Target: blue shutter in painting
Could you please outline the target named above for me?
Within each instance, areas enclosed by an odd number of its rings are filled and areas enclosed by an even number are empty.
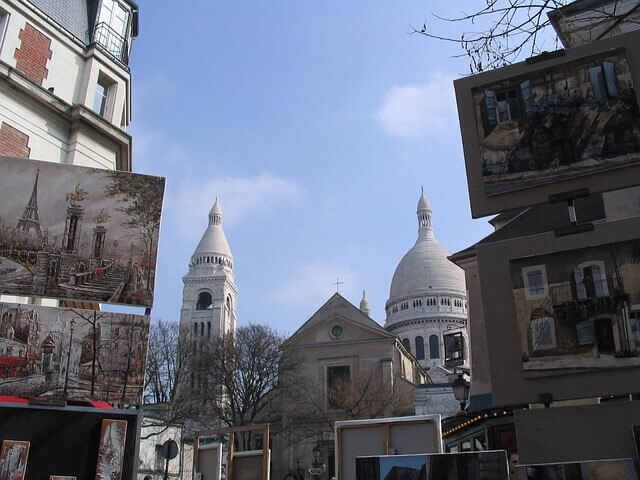
[[[615,64],[611,62],[603,62],[602,67],[604,74],[606,85],[607,92],[609,97],[618,97],[619,93],[619,86],[615,68]]]
[[[595,343],[595,329],[594,324],[592,320],[585,320],[576,324],[576,331],[579,345],[589,345]]]
[[[481,109],[482,111],[484,134],[486,136],[490,134],[497,125],[498,121],[496,109],[496,103],[495,92],[489,90],[485,90],[484,95],[483,104]]]
[[[587,298],[586,288],[584,282],[584,271],[580,268],[574,268],[573,273],[576,290],[577,299],[582,300]]]
[[[528,117],[531,113],[533,108],[533,97],[532,97],[530,81],[528,80],[520,83],[521,95],[525,113]]]
[[[605,83],[605,79],[602,66],[594,67],[589,69],[589,73],[592,85],[594,92],[594,97],[598,100],[605,102],[608,100],[607,88]]]
[[[595,293],[596,297],[602,297],[608,295],[608,289],[606,283],[606,275],[604,275],[600,266],[598,265],[591,265],[592,276],[594,284]]]

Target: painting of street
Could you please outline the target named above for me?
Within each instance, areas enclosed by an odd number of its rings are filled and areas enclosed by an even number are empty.
[[[490,478],[496,480],[508,480],[508,465],[505,451],[486,451],[482,452],[432,454],[424,455],[401,455],[370,457],[360,457],[356,459],[356,480],[362,480],[475,480],[479,478]]]
[[[640,162],[640,112],[628,60],[624,49],[618,49],[472,89],[473,105],[481,158],[484,188],[487,195],[494,195],[620,167]]]
[[[517,480],[626,480],[639,480],[638,473],[636,468],[634,459],[630,458],[623,459],[592,461],[567,463],[532,465],[521,465],[516,467],[516,476]]]
[[[571,373],[611,368],[640,367],[640,240],[627,241],[512,260],[510,266],[513,292],[525,374],[530,377]]]
[[[145,316],[89,310],[0,303],[0,395],[14,395],[24,397],[47,397],[65,399],[94,400],[136,405],[141,404],[144,382],[149,330],[149,317]]]
[[[96,480],[120,480],[122,476],[122,472],[125,453],[127,426],[127,420],[104,419],[102,423],[100,438],[100,443],[96,471]]]
[[[164,178],[113,171],[6,157],[0,158],[0,293],[28,296],[49,297],[144,306],[152,306],[158,241],[164,186]]]

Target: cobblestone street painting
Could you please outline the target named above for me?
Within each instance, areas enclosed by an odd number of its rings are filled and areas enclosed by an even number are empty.
[[[14,395],[24,397],[44,397],[102,401],[138,405],[142,399],[150,323],[148,316],[68,308],[61,308],[5,303],[0,303],[0,395]]]
[[[121,480],[122,472],[125,450],[127,424],[127,420],[104,419],[102,423],[96,473],[96,480]]]
[[[30,442],[26,441],[8,440],[3,440],[0,452],[0,480],[22,480],[25,478]]]
[[[520,336],[524,372],[527,378],[617,368],[640,367],[640,239],[626,241],[511,260],[510,265],[517,323]]]
[[[506,455],[505,451],[487,451],[474,453],[454,453],[419,455],[403,455],[364,457],[357,457],[356,462],[356,480],[446,480],[454,478],[461,480],[475,480],[481,478],[496,480],[508,480],[508,468]]]
[[[158,177],[6,157],[0,158],[0,293],[144,306],[152,306],[159,231],[165,180]]]
[[[634,459],[630,458],[622,459],[566,463],[533,465],[521,465],[516,467],[516,476],[517,480],[626,480],[639,480],[638,473],[636,468]]]

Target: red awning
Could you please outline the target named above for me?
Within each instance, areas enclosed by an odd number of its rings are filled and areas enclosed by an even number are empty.
[[[96,408],[112,409],[113,408],[109,403],[100,401],[89,401],[88,404]]]
[[[7,366],[26,366],[27,362],[25,358],[21,357],[3,356],[1,357],[0,358],[0,367]]]
[[[28,404],[28,400],[24,398],[13,396],[4,395],[0,395],[0,403],[15,403]]]

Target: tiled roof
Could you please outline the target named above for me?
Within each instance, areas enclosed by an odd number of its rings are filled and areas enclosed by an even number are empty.
[[[95,10],[94,1],[90,0],[30,0],[31,2],[54,21],[84,43],[88,44],[90,40],[90,25],[94,24],[90,20],[90,10]]]

